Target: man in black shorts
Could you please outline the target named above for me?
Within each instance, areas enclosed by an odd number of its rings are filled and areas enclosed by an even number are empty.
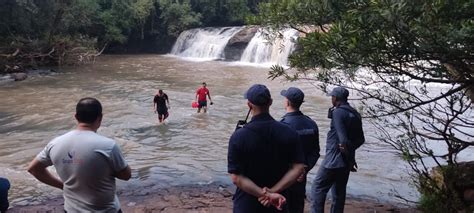
[[[153,101],[154,103],[154,107],[153,111],[157,112],[158,113],[158,117],[159,123],[162,123],[168,116],[169,115],[168,110],[170,108],[169,105],[169,100],[167,94],[163,92],[163,90],[159,89],[157,96],[156,94]]]
[[[195,101],[199,103],[197,113],[200,113],[202,107],[204,111],[205,114],[207,110],[207,97],[209,97],[210,103],[211,106],[213,104],[209,91],[205,82],[203,82],[201,87],[200,88],[196,90],[196,96]]]

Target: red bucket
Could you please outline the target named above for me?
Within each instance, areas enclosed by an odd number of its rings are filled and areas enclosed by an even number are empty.
[[[198,102],[194,101],[192,103],[192,108],[198,108],[199,106]]]

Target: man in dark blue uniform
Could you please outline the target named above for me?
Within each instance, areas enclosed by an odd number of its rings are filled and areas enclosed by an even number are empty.
[[[301,147],[297,133],[288,126],[277,121],[275,121],[269,113],[269,108],[272,103],[270,92],[264,85],[257,84],[253,86],[246,92],[245,97],[248,101],[247,104],[251,111],[253,116],[250,122],[243,127],[235,131],[231,137],[229,142],[228,155],[228,171],[233,182],[238,187],[233,198],[233,211],[236,213],[255,213],[278,212],[288,212],[287,207],[280,205],[285,202],[285,198],[281,195],[287,194],[284,190],[294,183],[299,176],[304,172],[304,160]],[[282,211],[278,210],[280,207]]]
[[[300,107],[304,101],[304,94],[299,88],[291,87],[286,90],[282,90],[280,94],[285,97],[284,103],[287,113],[282,119],[281,122],[288,124],[292,128],[297,131],[303,148],[305,169],[305,173],[300,176],[295,184],[288,189],[288,194],[287,201],[289,209],[291,213],[303,213],[304,211],[306,178],[307,173],[314,167],[320,155],[319,153],[320,149],[319,144],[319,133],[317,124],[312,119],[305,115],[300,111]]]
[[[342,87],[336,87],[327,95],[332,97],[333,110],[330,111],[328,116],[332,119],[330,129],[327,136],[326,153],[325,157],[314,181],[312,191],[313,195],[312,212],[315,213],[324,212],[324,208],[327,192],[331,189],[332,198],[331,213],[342,213],[344,209],[346,194],[346,188],[350,171],[356,168],[355,157],[355,151],[364,141],[361,118],[359,113],[347,103],[349,91]]]
[[[8,179],[0,177],[0,213],[2,213],[6,212],[9,206],[8,197],[8,191],[10,188],[10,184],[8,180]]]

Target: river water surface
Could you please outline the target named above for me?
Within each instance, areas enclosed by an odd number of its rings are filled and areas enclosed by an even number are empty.
[[[49,198],[60,196],[61,192],[37,181],[25,171],[28,164],[41,149],[53,138],[70,130],[75,127],[74,113],[75,105],[80,98],[88,96],[95,97],[103,103],[104,117],[99,133],[115,139],[120,145],[133,171],[132,181],[126,182],[119,181],[119,190],[125,190],[129,187],[146,187],[152,185],[166,186],[190,184],[200,184],[204,185],[215,182],[230,185],[230,180],[227,175],[227,152],[228,140],[234,129],[236,121],[245,117],[247,109],[243,94],[248,87],[255,83],[267,84],[274,98],[271,114],[278,120],[284,115],[283,98],[279,94],[280,90],[293,86],[299,86],[306,94],[306,101],[302,107],[302,111],[315,120],[320,128],[321,153],[324,158],[326,134],[329,126],[327,111],[331,100],[309,83],[305,82],[290,83],[278,80],[270,81],[267,77],[269,69],[215,61],[209,62],[195,62],[167,56],[151,55],[134,55],[132,56],[103,56],[95,64],[70,68],[57,68],[59,72],[44,76],[33,76],[22,82],[0,84],[0,175],[9,178],[12,183],[10,198],[13,205],[37,204]],[[348,189],[348,195],[371,198],[393,202],[393,190],[407,198],[414,200],[418,195],[410,185],[405,164],[391,152],[387,145],[378,143],[373,137],[375,131],[366,121],[365,130],[367,142],[358,152],[359,172],[351,174]],[[165,125],[157,125],[156,115],[152,112],[153,105],[152,100],[158,89],[162,89],[169,95],[171,104],[170,117]],[[207,82],[214,103],[207,114],[198,114],[191,107],[195,91],[203,81]],[[310,173],[309,178],[311,183],[317,169],[313,169]]]

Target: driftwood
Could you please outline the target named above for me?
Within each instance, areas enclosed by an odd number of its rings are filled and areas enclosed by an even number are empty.
[[[14,57],[20,53],[20,49],[18,48],[17,48],[14,53],[10,54],[0,54],[0,57],[4,57],[9,58]]]
[[[18,42],[17,47],[0,47],[0,72],[21,72],[26,68],[36,68],[40,66],[50,66],[73,65],[92,63],[94,63],[96,58],[102,54],[106,47],[106,44],[100,51],[90,47],[92,42],[85,40],[73,41],[63,42],[65,41],[58,42],[52,45],[38,44],[40,42],[28,40],[30,41],[26,41]],[[46,53],[44,49],[50,49]]]

